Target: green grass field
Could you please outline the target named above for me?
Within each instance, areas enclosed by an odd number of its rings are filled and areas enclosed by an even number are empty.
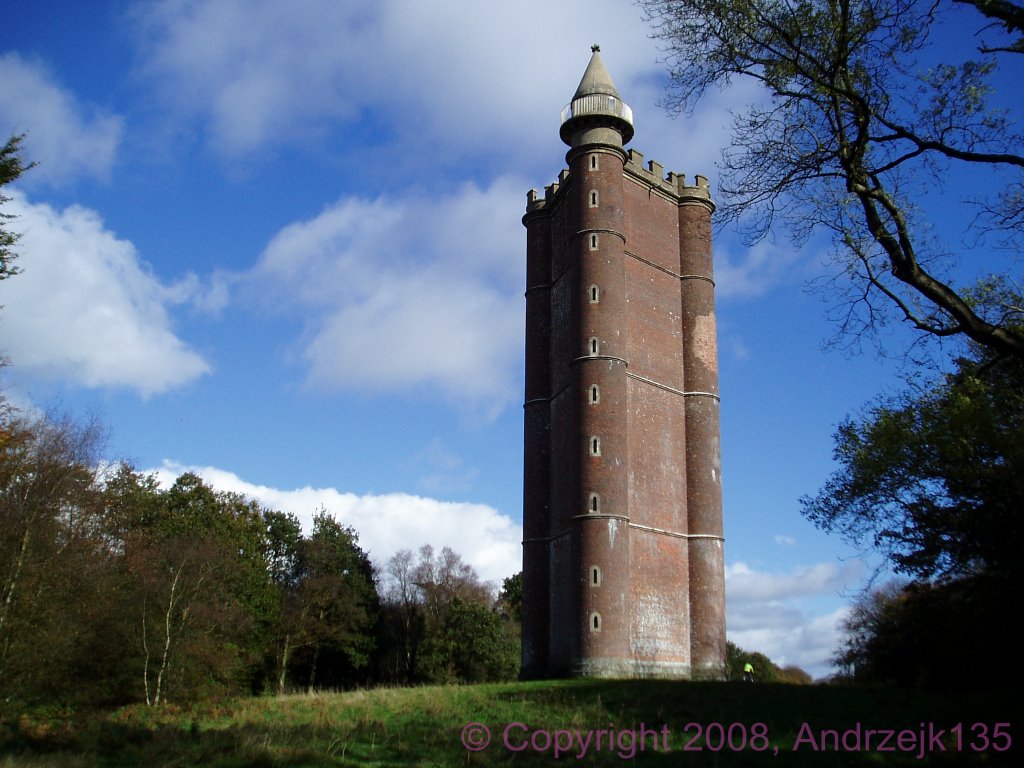
[[[275,698],[241,698],[187,707],[129,707],[106,713],[0,713],[0,768],[112,766],[217,766],[435,766],[552,764],[558,749],[558,764],[686,766],[784,766],[1013,765],[1020,707],[1010,693],[949,696],[887,689],[724,683],[586,680],[377,690]],[[481,748],[485,730],[469,723],[483,724],[490,733],[489,746],[470,751],[461,739]],[[829,751],[820,751],[823,732]]]

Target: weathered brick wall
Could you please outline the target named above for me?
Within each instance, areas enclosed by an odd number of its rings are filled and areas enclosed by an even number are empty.
[[[710,258],[710,205],[706,187],[686,187],[675,174],[665,179],[659,165],[641,166],[642,155],[630,153],[626,172],[618,149],[570,151],[570,168],[528,212],[528,280],[542,280],[531,264],[544,263],[544,306],[527,294],[527,393],[544,393],[546,415],[526,415],[527,481],[544,485],[524,490],[524,529],[547,544],[528,544],[533,573],[524,575],[524,588],[531,587],[539,605],[524,616],[524,675],[717,675],[724,663],[724,589],[713,289]],[[590,389],[599,384],[601,402],[593,404]],[[594,493],[600,496],[599,511],[588,508]],[[537,256],[540,241],[547,247],[543,260]],[[549,592],[536,595],[545,580]]]
[[[683,355],[680,304],[678,217],[676,202],[627,175],[626,246],[629,306],[627,325],[629,357],[630,521],[635,526],[631,566],[634,593],[631,642],[635,660],[685,674],[689,667],[690,619],[686,532],[687,528],[685,442]]]

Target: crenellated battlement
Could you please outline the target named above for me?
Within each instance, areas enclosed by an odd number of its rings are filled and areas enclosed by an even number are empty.
[[[527,202],[526,213],[534,212],[552,206],[555,199],[558,195],[560,189],[570,177],[570,171],[567,169],[562,169],[558,176],[558,180],[545,187],[543,196],[542,198],[536,189],[529,190],[527,194]]]
[[[527,200],[526,213],[528,214],[543,209],[546,205],[547,201],[545,197],[541,197],[536,189],[530,189],[527,194]]]
[[[707,178],[702,175],[695,175],[695,185],[687,185],[685,175],[672,172],[665,174],[663,165],[653,160],[649,161],[644,166],[644,154],[634,149],[630,149],[625,167],[625,171],[644,183],[676,198],[694,198],[711,200],[709,183]]]
[[[711,200],[709,181],[705,176],[698,174],[694,177],[695,184],[687,184],[686,175],[673,172],[665,173],[663,165],[653,160],[648,161],[644,165],[644,154],[634,149],[629,149],[624,171],[645,185],[658,190],[680,203],[687,200],[705,202],[714,209],[714,204]],[[557,181],[545,187],[543,198],[536,189],[531,189],[527,195],[527,214],[551,206],[570,177],[570,170],[561,169]]]

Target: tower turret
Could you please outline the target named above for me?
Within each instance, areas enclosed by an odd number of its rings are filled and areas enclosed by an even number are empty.
[[[574,148],[586,144],[604,144],[621,147],[632,139],[634,133],[632,111],[623,101],[600,56],[600,46],[593,45],[591,59],[571,102],[562,109],[560,135],[563,142]]]

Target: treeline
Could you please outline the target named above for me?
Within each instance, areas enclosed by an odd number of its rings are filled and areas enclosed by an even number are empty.
[[[728,680],[739,681],[744,679],[744,667],[748,662],[753,668],[753,678],[754,682],[775,683],[784,683],[805,685],[813,682],[811,675],[797,665],[790,665],[780,667],[763,653],[746,651],[730,641],[727,645],[726,675]]]
[[[1018,623],[1008,618],[1018,609],[1024,596],[1021,584],[985,574],[939,583],[912,581],[906,584],[890,583],[865,593],[854,604],[847,620],[845,641],[834,659],[840,670],[835,682],[865,683],[948,690],[1018,688],[1024,675],[1013,657],[1021,636]]]
[[[305,533],[294,515],[265,508],[241,495],[214,490],[193,474],[182,474],[169,489],[127,465],[102,462],[102,425],[52,417],[24,418],[4,405],[0,414],[0,701],[29,703],[35,701],[112,705],[131,702],[162,703],[223,695],[424,682],[493,680],[514,677],[518,664],[518,578],[507,579],[501,598],[452,550],[400,551],[378,570],[360,546],[357,532],[321,510]]]
[[[946,375],[915,384],[905,393],[878,400],[859,417],[845,420],[835,435],[838,468],[816,497],[804,499],[804,514],[825,531],[838,534],[851,543],[880,553],[905,583],[869,591],[856,601],[846,623],[846,637],[834,660],[843,672],[839,678],[861,683],[937,688],[1016,688],[1024,677],[1019,665],[1008,660],[1024,638],[1013,616],[1024,598],[1024,530],[1021,513],[1024,502],[1024,361],[973,348]]]

